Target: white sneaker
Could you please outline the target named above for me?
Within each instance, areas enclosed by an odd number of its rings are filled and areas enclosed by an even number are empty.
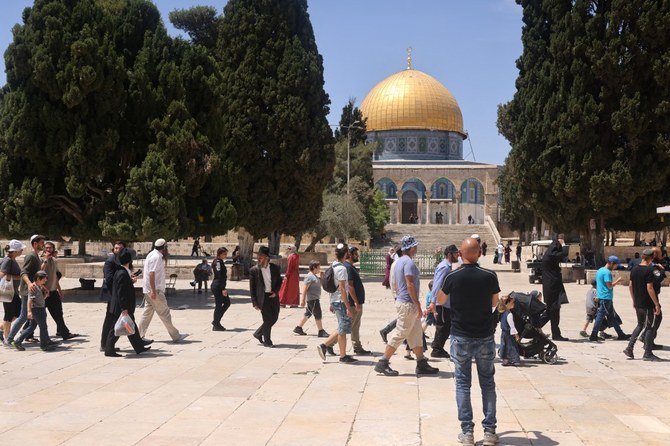
[[[485,446],[495,446],[498,442],[499,437],[496,433],[492,432],[485,431],[483,440],[482,445]]]
[[[459,443],[469,446],[474,446],[475,444],[474,440],[474,436],[472,432],[469,432],[465,433],[459,433],[458,438]]]
[[[182,341],[188,337],[190,335],[186,333],[182,333],[179,335],[179,339],[178,339],[173,342],[178,342]]]

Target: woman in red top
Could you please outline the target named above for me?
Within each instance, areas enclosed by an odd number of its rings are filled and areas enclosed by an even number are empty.
[[[280,305],[285,306],[298,306],[299,302],[299,256],[295,251],[295,247],[290,245],[287,249],[288,259],[288,263],[284,279],[279,293],[280,301]]]

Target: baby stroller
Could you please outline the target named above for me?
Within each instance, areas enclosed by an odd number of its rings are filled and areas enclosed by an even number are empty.
[[[522,341],[518,342],[520,355],[527,359],[536,356],[547,364],[556,364],[558,357],[556,344],[549,340],[547,336],[540,329],[549,321],[549,317],[546,304],[537,299],[537,292],[526,293],[512,292],[509,295],[515,299],[515,306],[512,310],[515,325]],[[527,339],[530,341],[523,341]]]

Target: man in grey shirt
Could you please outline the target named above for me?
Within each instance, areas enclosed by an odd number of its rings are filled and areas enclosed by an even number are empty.
[[[402,238],[402,250],[404,255],[397,260],[394,272],[397,290],[396,297],[397,325],[394,335],[387,345],[383,356],[375,366],[375,371],[388,376],[397,376],[398,372],[390,368],[389,360],[401,343],[406,340],[408,345],[414,352],[417,359],[416,374],[436,374],[439,370],[429,365],[428,360],[424,355],[421,322],[423,312],[418,298],[420,286],[420,273],[413,259],[417,251],[418,242],[411,235],[407,235]]]

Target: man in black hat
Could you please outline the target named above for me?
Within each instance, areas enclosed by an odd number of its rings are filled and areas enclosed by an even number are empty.
[[[447,275],[454,269],[454,263],[458,268],[459,251],[455,244],[451,244],[444,251],[444,258],[437,266],[434,274],[432,300],[428,310],[435,312],[436,326],[435,336],[432,345],[431,357],[438,358],[448,358],[450,357],[444,346],[449,336],[451,328],[451,313],[450,302],[447,300],[443,305],[436,305],[436,299],[438,292],[441,288]]]
[[[111,300],[110,303],[110,311],[116,321],[121,315],[128,315],[135,322],[134,314],[136,305],[135,293],[134,286],[130,269],[131,253],[125,248],[119,255],[119,260],[120,266],[114,274]],[[115,345],[119,337],[115,335],[114,327],[112,326],[107,336],[105,351],[105,356],[112,357],[120,357],[121,355],[116,352]],[[137,355],[150,349],[150,347],[146,346],[139,334],[139,329],[136,328],[134,334],[127,336]]]
[[[253,307],[261,312],[263,322],[253,335],[257,339],[266,347],[274,347],[271,338],[271,330],[273,325],[277,322],[280,309],[278,297],[282,282],[278,265],[270,263],[269,250],[267,246],[261,246],[257,252],[258,263],[250,269],[249,273],[250,277],[249,282],[251,299]]]

